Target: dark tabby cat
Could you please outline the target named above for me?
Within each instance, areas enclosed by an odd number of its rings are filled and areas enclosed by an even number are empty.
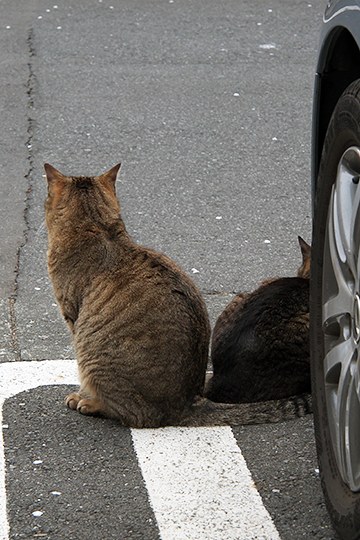
[[[205,395],[212,401],[230,403],[255,402],[295,396],[310,392],[309,337],[309,288],[310,266],[310,246],[299,236],[299,242],[302,253],[303,261],[296,277],[279,278],[263,282],[259,288],[250,294],[239,293],[226,308],[217,321],[213,332],[211,357],[213,365],[213,376],[208,383]]]
[[[45,167],[48,184],[48,195],[45,207],[48,232],[48,267],[56,297],[64,317],[73,335],[81,385],[79,391],[68,396],[66,402],[68,407],[84,414],[97,414],[118,419],[122,425],[133,427],[156,427],[166,425],[202,425],[278,421],[302,414],[302,409],[283,401],[258,406],[217,404],[200,397],[203,391],[208,354],[210,330],[206,308],[199,292],[187,275],[165,256],[135,244],[129,236],[120,215],[120,210],[115,191],[115,183],[120,164],[98,177],[67,177],[46,163]]]

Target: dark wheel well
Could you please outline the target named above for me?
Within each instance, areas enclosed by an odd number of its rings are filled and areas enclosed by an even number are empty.
[[[320,75],[320,92],[318,98],[319,107],[317,113],[318,119],[316,139],[317,139],[315,160],[314,165],[315,178],[317,177],[322,150],[325,137],[332,113],[343,91],[354,81],[360,77],[360,52],[356,42],[348,30],[341,27],[335,29],[330,35],[324,48],[326,56]]]

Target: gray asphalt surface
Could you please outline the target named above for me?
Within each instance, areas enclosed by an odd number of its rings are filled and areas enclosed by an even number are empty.
[[[132,446],[130,430],[121,428],[114,422],[98,418],[85,418],[85,424],[81,415],[73,414],[63,406],[64,387],[58,390],[52,387],[38,389],[32,392],[30,403],[26,394],[20,394],[6,401],[4,416],[9,426],[14,426],[16,434],[5,429],[5,443],[7,447],[8,473],[8,505],[10,509],[10,522],[11,538],[29,539],[37,536],[54,539],[72,538],[113,539],[158,539],[159,533],[155,518],[149,504],[145,487]],[[32,514],[38,511],[44,512],[41,520]]]
[[[127,228],[137,241],[167,252],[192,275],[205,293],[210,312],[213,318],[236,290],[252,288],[266,276],[293,274],[300,261],[297,239],[298,233],[310,240],[309,162],[311,100],[319,11],[304,1],[270,8],[251,2],[146,2],[120,3],[112,9],[105,3],[81,1],[72,6],[65,2],[53,10],[51,2],[28,2],[34,6],[25,27],[26,41],[23,93],[26,87],[28,125],[23,140],[28,151],[28,186],[19,171],[17,185],[24,188],[20,197],[26,197],[26,243],[21,250],[17,297],[17,353],[24,359],[57,358],[70,355],[67,334],[51,301],[51,293],[45,268],[46,232],[43,226],[43,201],[46,192],[42,166],[47,161],[71,174],[97,174],[119,161],[123,162],[118,189]],[[16,21],[8,34],[17,33]],[[14,255],[8,274],[14,270]],[[7,182],[14,186],[12,174]]]
[[[312,89],[323,1],[303,1],[173,0],[85,0],[50,2],[46,0],[2,0],[0,7],[0,106],[3,136],[0,148],[0,204],[3,224],[0,230],[0,361],[74,358],[69,337],[54,301],[46,270],[46,236],[43,207],[46,188],[42,170],[45,160],[68,174],[99,174],[121,160],[122,166],[117,188],[127,229],[137,241],[168,253],[192,276],[203,292],[213,322],[235,291],[252,289],[264,277],[293,274],[300,263],[297,234],[310,241],[310,146]],[[262,426],[233,429],[265,502],[283,539],[311,538],[334,539],[323,502],[317,473],[311,418],[277,426]],[[34,432],[40,444],[43,430],[49,430],[53,413],[58,417],[58,428],[71,417],[61,404],[64,389],[30,391],[28,398],[28,413],[14,422],[19,411],[6,401],[3,420],[17,428],[6,430],[7,464],[10,468],[13,453],[30,447]],[[18,482],[35,483],[30,474],[17,479],[15,468],[13,485],[8,473],[12,538],[30,538],[21,517]],[[152,530],[141,537],[154,539],[158,533],[148,506],[140,511]],[[75,431],[87,438],[89,420],[71,416]],[[62,465],[73,458],[61,444],[59,450]],[[33,424],[39,402],[46,403],[37,426]],[[112,424],[103,423],[104,437],[111,440]],[[134,484],[139,473],[129,464]],[[124,445],[128,444],[129,432],[122,429]],[[59,474],[70,474],[60,466]]]

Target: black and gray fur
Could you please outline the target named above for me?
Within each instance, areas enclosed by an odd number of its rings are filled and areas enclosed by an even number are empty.
[[[278,400],[278,411],[282,408],[294,410],[296,416],[296,410],[310,412],[311,406],[309,395],[310,389],[309,336],[309,288],[310,266],[310,247],[299,236],[299,241],[303,258],[303,265],[299,268],[297,277],[286,277],[266,281],[252,293],[239,293],[225,309],[217,321],[213,332],[211,358],[213,366],[213,376],[206,387],[205,396],[212,401],[226,403],[248,403]]]

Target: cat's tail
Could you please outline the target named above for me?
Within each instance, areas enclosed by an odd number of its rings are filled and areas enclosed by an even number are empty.
[[[302,394],[302,395],[270,401],[234,404],[220,403],[216,403],[204,398],[199,398],[191,407],[176,425],[193,427],[202,426],[229,425],[243,425],[252,424],[273,423],[285,421],[304,416],[312,412],[312,403],[311,394]]]

